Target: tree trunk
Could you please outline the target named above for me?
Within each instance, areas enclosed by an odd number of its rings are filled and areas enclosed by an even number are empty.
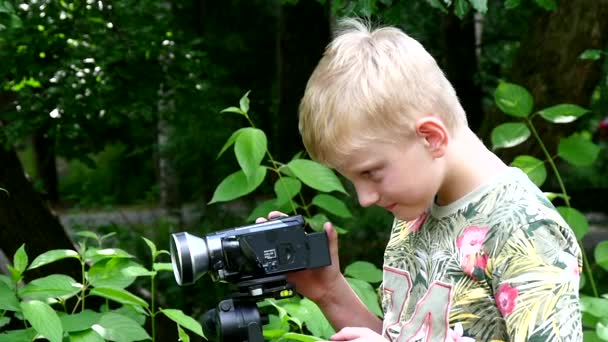
[[[0,191],[0,247],[10,260],[18,248],[24,244],[30,262],[37,256],[49,250],[56,249],[74,249],[74,245],[58,219],[45,204],[26,177],[24,171],[15,151],[11,149],[6,149],[3,140],[0,147],[0,186],[9,192]],[[55,273],[67,274],[77,279],[81,278],[80,264],[74,259],[66,259],[25,273],[28,279]]]
[[[49,138],[46,127],[39,130],[33,137],[33,144],[36,172],[36,176],[43,182],[44,196],[45,199],[55,204],[59,203],[58,183],[58,179],[55,148],[55,142],[54,138]]]
[[[461,20],[455,14],[451,13],[442,17],[442,45],[445,52],[442,64],[447,77],[453,85],[464,109],[467,114],[467,118],[470,128],[475,132],[479,127],[484,117],[482,105],[482,94],[479,85],[475,84],[474,79],[478,72],[478,64],[476,52],[475,26],[474,15],[471,13]]]
[[[279,160],[286,161],[296,153],[304,150],[298,130],[298,111],[299,103],[303,95],[307,81],[321,57],[324,50],[330,39],[330,14],[329,7],[323,5],[316,1],[298,1],[296,5],[286,4],[280,6],[278,48],[278,83],[279,99],[277,127],[276,135],[279,148],[277,156]]]
[[[558,10],[551,12],[543,11],[533,18],[534,22],[530,22],[528,34],[522,41],[507,81],[522,85],[532,93],[535,103],[535,111],[561,103],[570,103],[588,107],[591,95],[601,76],[601,62],[585,61],[578,59],[579,55],[587,49],[605,49],[608,43],[608,0],[571,0],[559,2]],[[559,125],[546,123],[541,119],[534,122],[550,152],[555,153],[560,138],[571,133],[575,127],[574,125]],[[530,138],[526,143],[513,148],[499,151],[499,156],[508,163],[516,156],[522,153],[540,156],[540,147]],[[479,134],[488,143],[492,128],[503,122],[513,120],[495,108],[486,116]]]

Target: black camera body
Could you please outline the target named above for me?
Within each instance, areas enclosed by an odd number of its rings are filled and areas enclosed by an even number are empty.
[[[285,273],[289,272],[326,266],[331,264],[327,236],[325,232],[305,233],[305,220],[301,215],[276,218],[265,222],[233,228],[211,233],[202,238],[184,232],[172,234],[170,249],[175,278],[179,285],[191,284],[208,271],[214,281],[223,280],[238,286],[239,290],[228,299],[221,301],[217,308],[208,311],[203,317],[203,326],[209,339],[223,342],[223,340],[252,342],[263,341],[261,326],[267,323],[267,318],[257,310],[255,302],[268,297],[285,298],[293,295],[293,286],[286,281]]]
[[[283,217],[261,223],[233,228],[212,233],[200,238],[184,232],[173,234],[171,241],[171,253],[175,276],[179,285],[192,284],[205,273],[209,271],[214,280],[224,280],[236,284],[240,282],[305,269],[327,266],[331,263],[328,246],[327,237],[324,232],[306,233],[304,229],[304,219],[299,216]]]

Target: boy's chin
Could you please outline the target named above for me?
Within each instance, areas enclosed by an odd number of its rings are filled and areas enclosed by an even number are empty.
[[[396,219],[406,221],[413,221],[417,219],[421,216],[427,211],[425,210],[408,210],[410,211],[402,210],[395,210],[391,212]]]

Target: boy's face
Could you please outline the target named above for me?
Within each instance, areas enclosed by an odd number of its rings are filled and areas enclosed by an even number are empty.
[[[399,144],[391,144],[379,142],[372,142],[365,147],[352,154],[338,171],[352,182],[355,187],[359,202],[364,207],[378,205],[389,211],[396,217],[403,220],[414,220],[428,209],[437,193],[442,182],[441,160],[433,155],[425,145],[423,137],[417,136]]]

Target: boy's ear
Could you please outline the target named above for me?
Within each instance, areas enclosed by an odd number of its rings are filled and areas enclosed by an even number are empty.
[[[441,119],[432,116],[420,117],[416,122],[416,134],[424,139],[425,145],[434,158],[442,157],[445,153],[449,138],[448,130]]]

